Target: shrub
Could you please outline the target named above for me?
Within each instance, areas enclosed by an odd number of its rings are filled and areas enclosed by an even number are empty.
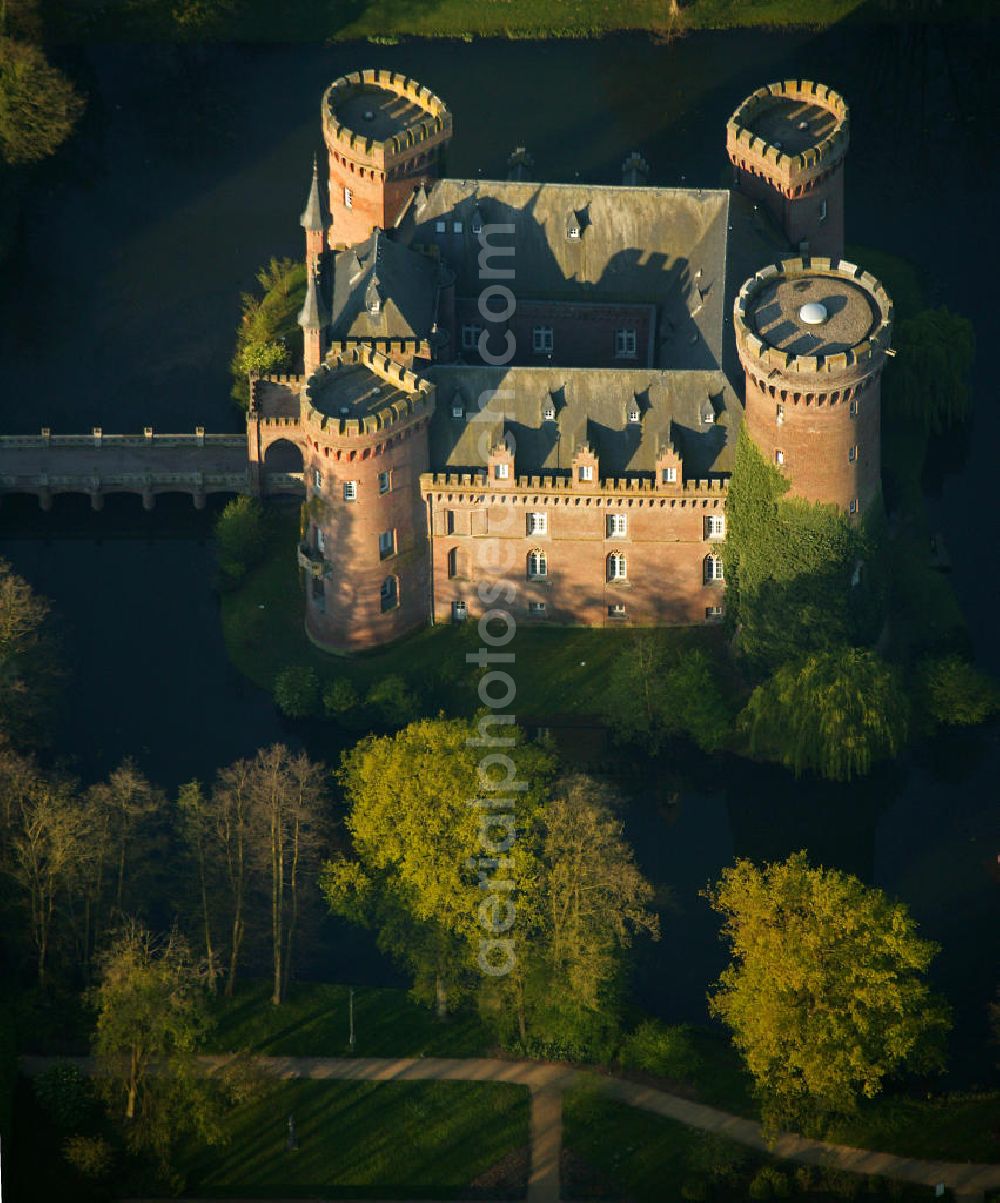
[[[111,1168],[114,1156],[111,1145],[104,1137],[76,1135],[68,1138],[63,1144],[63,1153],[70,1166],[83,1177],[94,1179],[103,1178]]]
[[[263,508],[260,502],[248,496],[240,496],[227,504],[215,524],[216,549],[220,571],[225,584],[237,584],[249,569],[261,560],[266,548],[266,534]]]
[[[329,717],[336,718],[352,711],[359,706],[359,698],[356,690],[351,681],[346,678],[338,678],[328,684],[324,690],[322,699],[324,712]]]
[[[627,1036],[622,1045],[620,1060],[623,1066],[679,1080],[692,1080],[697,1074],[703,1062],[694,1045],[692,1028],[688,1025],[666,1026],[655,1020],[646,1020]]]
[[[34,1092],[41,1106],[58,1129],[65,1131],[80,1127],[85,1123],[93,1108],[93,1095],[89,1081],[78,1067],[71,1063],[59,1063],[46,1070],[34,1080]]]
[[[68,137],[82,114],[84,103],[65,76],[50,65],[39,48],[23,41],[0,36],[0,156],[7,164],[20,164],[40,161],[52,155]]]
[[[748,1192],[750,1199],[786,1198],[790,1196],[790,1185],[787,1175],[772,1165],[765,1165],[758,1170],[749,1184]]]
[[[994,681],[959,656],[947,656],[927,660],[921,666],[919,674],[919,696],[930,717],[937,723],[955,726],[971,726],[984,722],[994,714],[1000,706],[1000,694]]]
[[[308,666],[291,666],[281,671],[276,678],[274,689],[274,696],[276,704],[285,715],[292,718],[304,718],[316,715],[320,709],[321,697],[319,680],[314,669]]]
[[[418,718],[420,709],[418,697],[409,687],[404,679],[398,675],[390,675],[375,683],[371,688],[367,697],[367,703],[375,709],[386,725],[401,727]]]
[[[702,1203],[709,1198],[709,1189],[708,1184],[703,1178],[691,1178],[687,1179],[681,1184],[680,1191],[681,1198],[692,1203]]]

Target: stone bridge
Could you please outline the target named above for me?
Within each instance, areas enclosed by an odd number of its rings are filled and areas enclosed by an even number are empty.
[[[187,493],[201,509],[209,493],[305,494],[301,465],[281,465],[296,470],[272,470],[265,461],[262,472],[250,475],[246,434],[210,434],[200,427],[192,434],[157,434],[148,426],[141,435],[107,434],[95,427],[89,435],[56,435],[44,427],[39,435],[0,435],[0,495],[19,493],[35,494],[42,508],[48,510],[56,493],[89,494],[93,508],[100,509],[107,493],[133,493],[141,496],[144,508],[152,510],[158,493]]]

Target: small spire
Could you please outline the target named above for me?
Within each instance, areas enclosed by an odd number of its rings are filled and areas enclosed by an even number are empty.
[[[321,207],[317,157],[314,155],[313,161],[312,180],[306,206],[300,218],[300,223],[307,231],[323,231],[325,227]]]
[[[318,279],[315,273],[309,272],[307,282],[306,294],[304,304],[298,316],[298,324],[304,328],[313,329],[320,329],[323,325],[323,307],[319,292]]]
[[[370,315],[376,315],[381,311],[382,305],[382,295],[377,276],[374,272],[365,292],[365,305]]]

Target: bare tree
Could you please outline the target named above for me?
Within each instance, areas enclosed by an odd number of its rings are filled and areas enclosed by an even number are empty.
[[[251,844],[251,806],[252,761],[240,760],[220,771],[210,798],[211,815],[209,820],[214,830],[215,852],[221,861],[229,899],[229,965],[224,993],[227,998],[233,996],[246,925],[245,914],[250,875],[249,855]]]

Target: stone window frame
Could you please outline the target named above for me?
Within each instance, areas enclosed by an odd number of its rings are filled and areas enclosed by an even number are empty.
[[[393,573],[385,577],[381,583],[379,595],[380,603],[380,613],[389,613],[401,606],[401,589],[399,576]],[[386,588],[392,582],[391,588]]]
[[[531,548],[526,558],[526,579],[531,580],[544,580],[548,578],[547,552],[541,548]]]
[[[616,538],[627,537],[628,533],[628,516],[620,512],[614,512],[606,515],[606,523],[605,538]]]
[[[357,500],[358,496],[358,482],[355,480],[348,480],[343,482],[343,499],[347,502],[352,502]]]
[[[606,582],[611,583],[616,583],[628,580],[628,565],[626,553],[616,548],[606,556]]]
[[[455,599],[451,605],[451,617],[453,623],[464,622],[468,616],[468,609],[465,601],[461,599]]]
[[[717,541],[725,539],[725,516],[722,514],[709,514],[705,516],[704,525],[704,539],[712,541]]]
[[[548,514],[544,511],[531,511],[526,516],[526,534],[529,536],[543,536],[548,534]]]
[[[775,449],[774,456],[774,462],[776,466],[780,467],[784,465],[784,453],[782,449]]]
[[[627,618],[627,608],[624,602],[616,602],[608,605],[607,610],[609,618],[614,619],[623,620]]]
[[[387,469],[379,472],[378,477],[378,489],[379,495],[385,495],[392,491],[392,476],[393,474],[391,469]]]
[[[579,465],[578,472],[578,479],[582,482],[589,483],[593,481],[594,477],[594,473],[593,466],[588,464]]]
[[[509,464],[505,462],[494,463],[494,480],[509,480],[510,476],[509,468]]]
[[[537,601],[533,600],[528,602],[528,616],[534,618],[545,617],[547,613],[547,603],[544,601]]]
[[[397,536],[395,528],[391,528],[378,534],[378,547],[380,562],[389,559],[396,555]]]
[[[353,208],[353,190],[349,187],[345,185],[343,189],[343,202],[345,209],[352,210]]]
[[[676,466],[666,466],[661,471],[661,483],[666,484],[675,484],[677,481],[677,470]]]
[[[719,583],[725,581],[724,572],[724,567],[722,557],[714,553],[710,553],[704,558],[703,565],[703,580],[705,584],[710,585]]]

